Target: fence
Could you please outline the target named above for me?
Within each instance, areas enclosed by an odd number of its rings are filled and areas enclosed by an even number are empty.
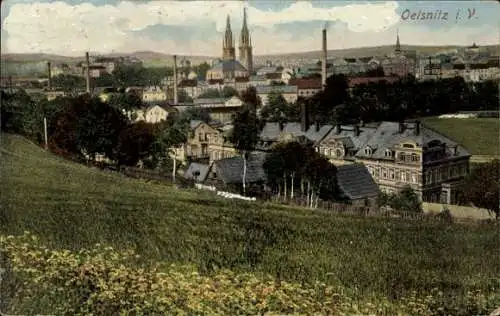
[[[328,201],[319,200],[312,203],[314,208],[325,210],[337,214],[341,214],[359,216],[368,217],[366,216],[381,217],[400,218],[404,219],[417,220],[427,219],[426,214],[413,212],[396,211],[385,208],[380,208],[373,206],[359,206]],[[280,197],[275,196],[270,198],[271,202],[304,207],[310,207],[310,202],[304,197],[296,197],[292,198],[280,196]]]

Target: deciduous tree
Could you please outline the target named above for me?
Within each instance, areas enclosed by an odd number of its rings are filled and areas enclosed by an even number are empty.
[[[496,159],[491,162],[483,164],[472,170],[465,182],[465,186],[463,190],[465,201],[472,204],[477,207],[484,208],[495,214],[498,220],[500,216],[499,204],[500,198],[499,194],[500,190],[500,160]]]

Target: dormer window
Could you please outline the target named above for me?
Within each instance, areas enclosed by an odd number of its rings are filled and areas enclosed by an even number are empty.
[[[366,147],[364,150],[365,155],[371,155],[372,153],[372,149],[370,147]]]
[[[393,153],[394,154],[392,150],[388,149],[386,149],[385,154],[386,157],[393,157]]]

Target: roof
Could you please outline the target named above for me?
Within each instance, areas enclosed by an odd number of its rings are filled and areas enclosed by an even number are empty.
[[[222,159],[215,162],[217,177],[227,184],[238,184],[243,182],[243,160],[241,156],[237,156],[230,158]],[[252,152],[247,159],[247,169],[246,180],[249,184],[266,180],[266,175],[263,166],[266,156],[266,154],[261,152]]]
[[[209,71],[221,71],[225,73],[225,72],[238,71],[247,71],[245,67],[238,61],[236,60],[221,60],[212,67]]]
[[[267,66],[269,67],[264,67],[257,70],[257,73],[270,73],[277,72],[278,70],[278,68],[273,66]]]
[[[364,164],[360,163],[356,163],[352,164],[337,166],[337,180],[339,188],[340,188],[345,196],[352,200],[376,197],[380,192],[378,185],[375,182]]]
[[[266,73],[266,76],[265,74],[266,79],[280,79],[282,75],[281,73]]]
[[[359,150],[356,155],[356,157],[363,158],[386,159],[393,159],[390,157],[385,157],[385,149],[391,149],[392,147],[405,141],[410,141],[414,142],[420,146],[426,146],[432,141],[437,140],[446,144],[446,152],[449,156],[462,157],[467,157],[471,155],[464,147],[440,133],[421,123],[420,131],[418,135],[415,134],[416,123],[412,122],[403,123],[405,128],[401,134],[399,131],[399,122],[381,122],[379,126],[370,138],[365,143],[363,147],[369,146],[372,150],[372,154],[368,155],[363,150]],[[453,151],[453,146],[457,146],[457,154],[455,155]]]
[[[202,164],[194,162],[192,162],[188,167],[184,173],[184,178],[189,179],[197,180],[200,181],[204,181],[207,177],[210,169],[210,165],[206,164]],[[195,178],[194,174],[196,173],[199,172],[199,175]]]
[[[298,89],[322,89],[322,82],[321,78],[300,78],[298,79],[291,79],[289,82],[290,85],[296,85]]]
[[[316,130],[316,125],[312,124],[304,134],[301,127],[301,123],[295,122],[291,122],[283,124],[283,129],[281,132],[279,123],[275,122],[267,122],[264,126],[260,134],[260,138],[265,141],[277,141],[281,135],[286,134],[290,134],[296,137],[304,136],[308,139],[313,142],[317,142],[323,139],[330,131],[334,127],[331,125],[324,125],[320,126],[319,130]]]
[[[230,98],[199,98],[194,100],[194,104],[198,105],[201,104],[211,104],[218,103],[223,104]]]
[[[275,91],[283,93],[297,93],[297,86],[285,85],[282,85],[278,86],[257,86],[256,89],[257,94],[267,94],[273,92],[271,91]]]
[[[356,135],[356,127],[351,125],[338,125],[333,128],[329,130],[328,134],[323,138],[318,141],[330,139],[334,139],[338,140],[342,142],[346,148],[358,149],[362,147],[372,136],[375,132],[377,128],[376,126],[369,126],[359,127],[359,135]]]

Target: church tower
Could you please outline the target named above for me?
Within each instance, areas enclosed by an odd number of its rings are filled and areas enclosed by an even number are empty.
[[[241,64],[245,67],[251,76],[253,69],[253,60],[252,51],[251,40],[247,24],[246,8],[244,8],[243,24],[240,37],[239,56],[239,60]]]
[[[402,51],[401,50],[399,35],[399,29],[397,32],[397,38],[396,42],[395,53],[396,55],[400,55]]]
[[[227,17],[225,34],[223,42],[223,57],[222,55],[223,60],[235,60],[235,50],[234,45],[231,28],[229,14]]]

